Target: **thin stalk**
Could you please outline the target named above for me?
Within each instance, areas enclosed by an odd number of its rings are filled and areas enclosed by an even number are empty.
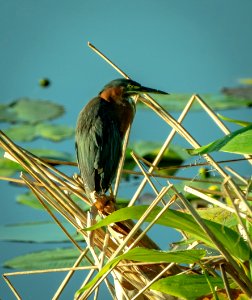
[[[99,50],[93,45],[89,42],[88,41],[88,46],[95,52],[100,56],[107,62],[115,69],[124,77],[127,79],[129,79],[129,77],[118,67],[110,60]]]
[[[52,299],[52,300],[56,300],[59,299],[60,296],[73,275],[75,271],[74,269],[73,269],[69,271],[67,275],[62,282],[58,288]],[[73,267],[74,268],[78,267],[82,260],[86,255],[88,251],[88,248],[86,248],[80,255],[74,264]]]
[[[224,264],[220,264],[220,268],[223,281],[227,295],[229,300],[233,300],[232,293],[232,291],[231,291],[229,283],[225,269],[225,265]]]
[[[148,173],[151,174],[157,165],[158,165],[162,158],[164,153],[168,147],[176,133],[176,131],[173,127],[171,131],[160,150],[153,162],[151,167],[149,168]],[[138,188],[135,193],[130,202],[129,206],[133,205],[133,204],[139,196],[147,182],[147,180],[148,179],[144,178],[138,187]],[[194,99],[194,96],[192,96],[185,107],[178,119],[178,123],[182,123],[190,108],[193,103]]]
[[[222,208],[230,212],[234,213],[236,212],[235,209],[229,206],[222,202],[210,197],[207,195],[199,191],[198,189],[187,186],[184,186],[184,191],[191,194],[201,198],[202,199],[212,204]],[[240,212],[240,216],[243,218],[247,218],[247,215],[243,213]]]
[[[242,217],[242,216],[236,205],[235,200],[231,194],[229,190],[227,185],[225,184],[224,183],[223,187],[226,194],[229,198],[232,204],[241,227],[242,227],[243,233],[245,234],[245,238],[249,244],[250,248],[251,250],[252,248],[252,241],[250,237],[250,235],[247,229],[246,223]]]
[[[19,294],[15,288],[7,277],[6,273],[5,275],[4,273],[2,276],[5,281],[15,296],[17,300],[22,300],[21,296]]]
[[[46,204],[42,199],[40,196],[40,195],[36,188],[33,186],[32,185],[27,178],[23,175],[22,177],[24,181],[25,181],[27,185],[33,192],[36,196],[38,200],[45,209],[55,222],[61,229],[71,242],[75,245],[78,250],[82,252],[83,250],[79,245],[72,237],[68,232],[66,229],[57,218]]]

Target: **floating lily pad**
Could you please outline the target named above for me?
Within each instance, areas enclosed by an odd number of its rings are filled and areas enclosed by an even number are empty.
[[[33,125],[27,124],[24,124],[20,125],[14,125],[9,128],[3,130],[4,133],[10,138],[15,141],[29,142],[33,140],[37,137],[36,134],[36,127]]]
[[[70,153],[58,151],[59,150],[47,149],[28,149],[28,151],[29,151],[35,155],[41,158],[45,158],[58,160],[67,161],[75,161],[76,159],[75,155],[70,154]]]
[[[125,163],[125,169],[129,169],[132,170],[136,165],[136,164],[130,153],[132,150],[138,155],[142,157],[148,161],[148,162],[152,163],[156,157],[162,146],[162,143],[156,142],[144,141],[141,141],[130,144],[128,150],[127,148]],[[180,165],[183,161],[189,157],[185,150],[179,146],[171,145],[168,150],[166,150],[164,154],[162,159],[158,165],[158,167],[165,167],[169,166]],[[159,172],[163,174],[170,175],[174,174],[176,171],[176,169],[165,169]]]
[[[66,242],[70,240],[67,237],[59,227],[53,222],[32,222],[30,223],[24,223],[18,224],[4,225],[0,226],[0,240],[4,241],[17,242],[46,243],[51,242]],[[82,236],[77,234],[75,229],[68,223],[64,223],[63,225],[73,237],[82,240]]]
[[[45,123],[40,123],[35,125],[31,124],[28,124],[14,125],[7,129],[3,130],[5,134],[13,140],[15,141],[28,142],[32,141],[37,138],[43,138],[51,140],[57,142],[62,140],[65,139],[73,137],[74,133],[74,128],[69,127],[64,125],[51,124]]]
[[[75,131],[74,128],[69,127],[65,125],[58,125],[45,123],[41,123],[36,126],[36,130],[39,135],[44,138],[52,140],[57,142],[62,140],[65,139],[73,137]]]
[[[203,94],[199,96],[214,110],[220,110],[233,109],[243,107],[248,107],[252,106],[252,95],[246,98],[241,96],[235,96],[237,95],[232,96],[217,94],[216,95],[212,94]],[[193,94],[181,94],[159,95],[154,94],[153,97],[162,107],[168,111],[182,111],[189,100]],[[192,110],[203,110],[196,100],[191,109]],[[148,107],[139,101],[138,108],[146,108]]]
[[[8,122],[13,123],[23,122],[27,123],[34,124],[47,120],[51,120],[60,116],[65,112],[63,106],[46,100],[35,100],[27,98],[21,98],[17,100],[5,105],[2,104],[0,107],[0,121]]]
[[[61,249],[56,249],[36,252],[16,257],[10,260],[4,262],[4,266],[8,268],[12,268],[24,270],[36,270],[60,268],[72,267],[76,261],[80,253],[78,249],[69,248]],[[81,266],[90,265],[90,263],[84,258],[82,261]]]
[[[30,191],[25,193],[19,194],[16,198],[18,203],[24,205],[28,206],[35,209],[44,209],[44,208],[40,203],[35,195]],[[72,194],[71,197],[72,201],[73,199],[83,211],[87,211],[90,207],[90,206],[86,204],[86,203],[76,196],[77,195]]]
[[[250,86],[244,86],[246,87],[241,87],[227,88],[223,88],[222,91],[223,94],[229,96],[251,100],[252,98],[252,87]]]
[[[45,158],[64,161],[74,161],[76,160],[75,156],[68,153],[55,150],[43,149],[28,149],[30,152],[37,156],[41,158]],[[9,177],[13,176],[16,172],[24,171],[24,170],[19,164],[8,159],[3,157],[4,153],[4,152],[1,148],[0,151],[0,176],[4,176]]]

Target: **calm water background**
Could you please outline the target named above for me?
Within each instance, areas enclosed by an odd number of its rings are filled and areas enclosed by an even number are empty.
[[[67,114],[56,122],[74,127],[78,113],[84,104],[99,91],[104,84],[113,79],[121,76],[88,48],[86,44],[90,41],[103,51],[131,77],[145,85],[174,93],[216,93],[224,86],[236,86],[238,78],[251,77],[252,63],[251,57],[252,49],[251,35],[252,21],[251,14],[252,4],[250,0],[197,1],[143,0],[118,1],[114,0],[37,1],[31,0],[0,0],[0,102],[4,103],[23,96],[53,100],[65,106]],[[0,182],[1,194],[0,225],[49,219],[48,214],[15,204],[15,196],[24,190],[10,186],[5,182]],[[50,299],[64,275],[27,276],[13,280],[24,299]],[[141,140],[164,141],[169,132],[169,127],[149,111],[138,111],[134,123],[131,136],[132,141]],[[220,132],[210,124],[203,113],[192,112],[185,121],[186,128],[199,139],[202,144],[221,136]],[[0,242],[0,261],[2,262],[15,256],[42,249],[54,248],[54,245],[20,244]],[[70,140],[58,144],[37,140],[33,146],[57,149],[74,153],[74,141]],[[240,109],[221,112],[227,116],[251,121],[251,109]],[[71,299],[74,291],[79,285],[83,275],[77,275],[72,287],[67,289],[62,299]],[[0,285],[0,299],[15,299],[2,279]],[[179,238],[172,230],[167,240],[159,241],[164,250],[173,241]],[[52,86],[45,90],[39,87],[38,80],[44,77],[51,78]],[[122,185],[119,194],[130,196],[137,187]],[[251,176],[251,168],[245,164],[240,164],[237,168],[245,175]],[[229,158],[234,157],[226,154],[218,158]],[[180,175],[186,176],[189,171],[183,170]],[[180,138],[175,138],[177,143],[184,144]],[[1,268],[0,273],[9,271]],[[173,113],[173,117],[178,117],[178,113]],[[230,129],[236,129],[234,124]],[[197,175],[191,171],[191,176]]]

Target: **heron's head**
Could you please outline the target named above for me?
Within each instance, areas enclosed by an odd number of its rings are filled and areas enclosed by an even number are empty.
[[[146,87],[132,80],[128,79],[115,79],[104,86],[103,90],[100,93],[101,97],[108,101],[109,97],[115,100],[117,100],[117,98],[121,101],[135,95],[143,93],[165,94],[169,94],[167,93],[159,90]]]

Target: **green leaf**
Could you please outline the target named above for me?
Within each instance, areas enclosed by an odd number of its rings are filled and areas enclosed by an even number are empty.
[[[231,95],[211,94],[202,94],[201,97],[213,110],[222,110],[238,108],[243,107],[250,107],[252,104],[252,96],[250,93],[250,97],[246,98],[242,96]],[[189,100],[193,94],[177,94],[163,95],[153,94],[152,97],[165,109],[169,111],[182,111]],[[191,109],[194,110],[203,110],[196,100]],[[140,102],[138,103],[139,108],[147,108],[147,106]]]
[[[4,267],[25,270],[39,270],[59,268],[63,268],[72,267],[75,262],[80,254],[80,252],[76,249],[69,248],[61,249],[57,249],[49,250],[32,253],[20,256],[14,258],[4,262]],[[84,258],[81,265],[90,265],[90,263],[86,260]]]
[[[188,152],[191,155],[200,155],[216,151],[231,152],[231,153],[244,154],[252,154],[252,125],[250,125],[246,127],[233,132],[209,144],[196,149],[189,149]]]
[[[51,222],[34,222],[30,223],[24,223],[18,224],[4,225],[0,226],[0,240],[14,242],[29,242],[37,243],[60,242],[66,242],[70,240],[67,237],[59,227],[55,223]],[[73,227],[67,223],[62,224],[74,238],[82,239],[80,235],[78,235]]]
[[[251,251],[247,244],[240,235],[235,231],[221,224],[204,219],[203,220],[207,226],[213,233],[220,243],[222,243],[229,253],[238,259],[242,261],[247,261],[251,255]],[[207,245],[215,249],[216,247],[207,235],[203,232],[201,228],[196,222],[191,215],[181,212],[173,210],[167,210],[156,222],[156,224],[174,228],[180,230],[187,232],[197,239],[203,242]],[[114,212],[101,221],[90,227],[83,230],[93,230],[116,222],[120,222],[128,219],[139,220],[148,207],[149,206],[134,206],[121,209]],[[161,208],[159,207],[155,207],[150,214],[146,220],[146,222],[151,222],[156,216],[160,212]]]
[[[43,138],[51,140],[57,142],[67,138],[71,138],[74,134],[74,129],[67,126],[44,123],[41,123],[36,125],[32,124],[24,124],[13,126],[9,128],[3,130],[5,134],[13,140],[15,141],[28,142],[32,141],[37,138]]]
[[[17,100],[5,105],[0,105],[0,121],[8,122],[12,123],[23,122],[34,124],[47,120],[55,119],[63,114],[64,110],[63,106],[46,100],[34,100],[27,98],[21,98]]]
[[[64,125],[57,125],[53,124],[41,123],[36,126],[37,134],[44,138],[49,139],[56,142],[61,141],[61,140],[73,137],[75,131],[74,128],[69,127]]]
[[[224,116],[220,114],[218,114],[218,117],[225,121],[229,122],[234,123],[243,127],[244,127],[248,126],[252,124],[251,122],[248,122],[240,120],[234,119]]]
[[[115,265],[122,260],[127,260],[140,262],[161,263],[170,263],[170,262],[190,264],[200,260],[201,258],[205,256],[206,252],[205,250],[195,250],[173,251],[162,251],[138,247],[131,250],[126,253],[119,256],[107,263],[95,277],[83,288],[76,293],[79,294],[83,292],[96,283],[98,279],[102,277],[111,268]]]
[[[207,294],[211,293],[211,289],[204,275],[195,275],[189,274],[191,275],[181,274],[183,275],[170,276],[159,280],[150,286],[150,289],[165,293],[171,295],[188,300],[192,300],[197,299],[201,296],[207,295]],[[210,277],[209,275],[209,280],[212,286],[222,289],[224,286],[222,279],[219,277]]]

